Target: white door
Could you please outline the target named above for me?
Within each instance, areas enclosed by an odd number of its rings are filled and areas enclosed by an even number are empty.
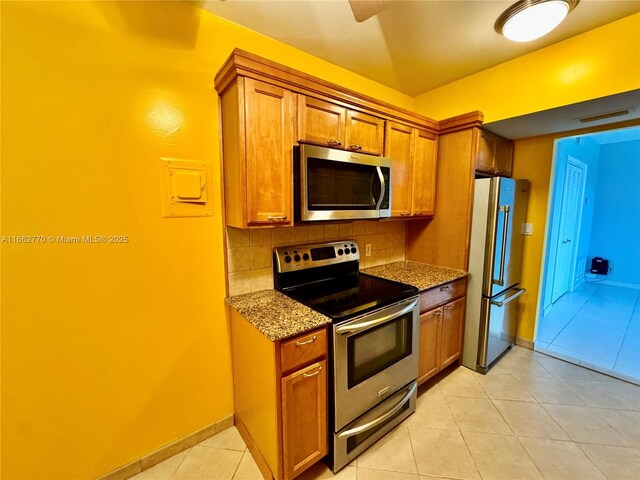
[[[569,157],[565,174],[563,190],[561,198],[561,206],[558,241],[556,251],[556,259],[553,279],[552,302],[554,302],[568,291],[572,268],[575,262],[575,256],[580,220],[582,201],[586,176],[586,165],[572,157]]]

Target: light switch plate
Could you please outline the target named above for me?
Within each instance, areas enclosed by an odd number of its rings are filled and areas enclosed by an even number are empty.
[[[209,192],[211,181],[210,166],[209,162],[170,158],[161,158],[162,174],[162,209],[164,217],[182,217],[211,216],[212,210],[209,199],[211,196]]]

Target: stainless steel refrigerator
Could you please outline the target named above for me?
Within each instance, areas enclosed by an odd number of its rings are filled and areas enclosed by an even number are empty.
[[[505,351],[515,342],[518,298],[526,291],[520,285],[523,245],[522,231],[528,203],[529,181],[496,177],[476,179],[475,184],[469,263],[470,274],[467,295],[465,333],[462,363],[469,368],[485,373]]]

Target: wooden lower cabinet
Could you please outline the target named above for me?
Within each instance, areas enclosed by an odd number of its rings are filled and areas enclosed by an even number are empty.
[[[293,478],[324,457],[327,453],[327,363],[325,359],[293,373],[282,379],[282,420],[285,478]]]
[[[297,476],[324,457],[328,451],[328,412],[327,329],[322,328],[282,341],[272,341],[260,332],[234,309],[230,310],[233,369],[235,424],[265,479],[289,480]]]
[[[421,311],[420,318],[419,361],[418,384],[422,384],[437,373],[460,358],[462,347],[466,285],[466,277],[453,282],[422,292],[420,306]]]

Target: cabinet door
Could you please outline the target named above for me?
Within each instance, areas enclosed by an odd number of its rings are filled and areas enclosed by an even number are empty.
[[[501,139],[496,143],[495,161],[496,173],[501,176],[511,177],[512,173],[513,155],[513,141],[506,139]]]
[[[424,313],[420,317],[419,350],[418,384],[421,384],[434,375],[439,371],[440,351],[440,329],[442,315],[443,311],[441,307]]]
[[[478,152],[476,162],[476,169],[483,172],[492,173],[495,171],[495,160],[496,140],[492,135],[485,131],[481,130],[479,138]]]
[[[444,368],[459,358],[461,350],[462,334],[466,297],[463,297],[443,306],[440,361],[440,369]]]
[[[315,463],[327,454],[328,448],[327,425],[327,360],[323,360],[282,378],[282,408],[284,463],[285,479],[291,479]]]
[[[347,110],[345,149],[383,155],[384,137],[385,120],[363,113]]]
[[[433,216],[435,211],[436,169],[436,136],[422,131],[416,130],[414,136],[415,142],[415,146],[413,162],[413,186],[412,215],[417,216]]]
[[[310,97],[298,95],[298,111],[297,115],[298,123],[298,138],[301,140],[324,145],[336,147],[344,146],[345,138],[346,109],[337,105]]]
[[[287,90],[247,78],[245,82],[246,182],[247,224],[292,224],[292,165],[293,161],[295,94]]]
[[[391,158],[393,162],[391,176],[391,216],[409,216],[411,212],[413,164],[412,160],[413,156],[413,128],[404,125],[388,122],[386,129],[386,143],[385,156]]]

